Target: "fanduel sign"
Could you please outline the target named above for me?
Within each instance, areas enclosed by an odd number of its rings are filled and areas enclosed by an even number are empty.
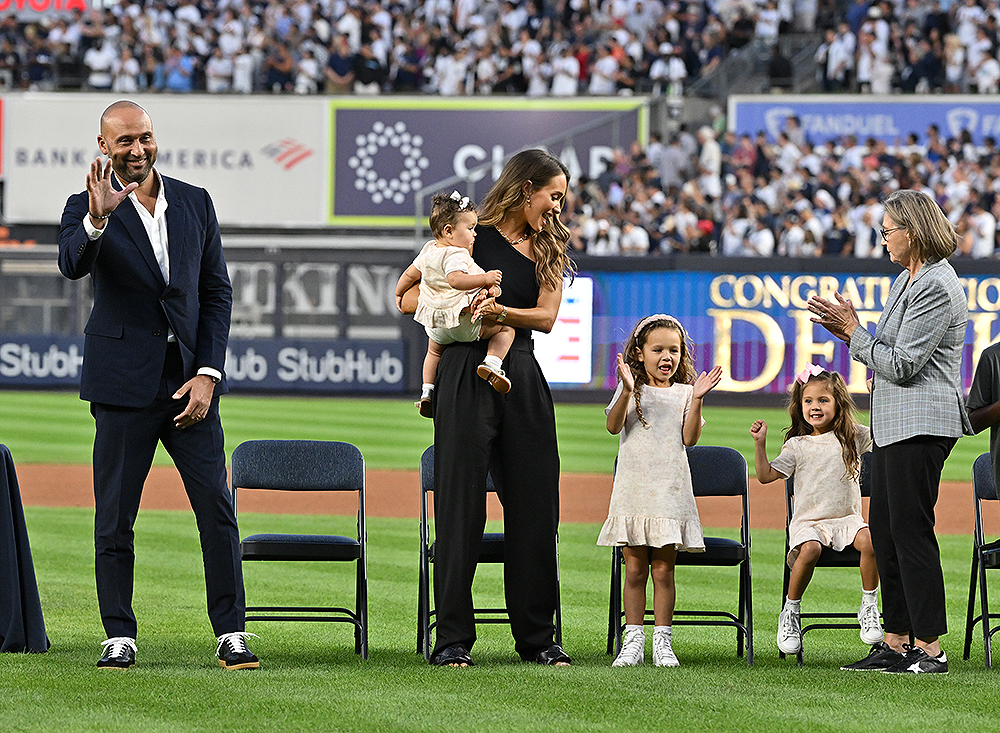
[[[786,126],[787,117],[796,115],[808,139],[814,144],[853,135],[861,142],[870,137],[882,140],[889,145],[902,144],[909,133],[915,133],[920,141],[925,141],[927,127],[936,123],[943,138],[956,137],[964,130],[968,130],[976,144],[981,144],[986,137],[1000,138],[1000,110],[995,103],[980,97],[952,95],[927,96],[911,95],[876,97],[871,95],[771,96],[735,96],[729,99],[729,124],[738,135],[747,134],[753,136],[763,130],[772,141]]]

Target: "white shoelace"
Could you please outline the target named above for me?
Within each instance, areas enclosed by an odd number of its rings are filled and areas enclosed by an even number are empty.
[[[863,604],[859,613],[859,621],[862,628],[875,628],[880,627],[879,612],[876,604]]]
[[[133,654],[137,654],[137,647],[134,639],[127,637],[113,637],[102,642],[102,648],[113,657],[119,657],[124,655],[126,648],[130,648]]]
[[[782,635],[787,638],[798,637],[800,633],[799,612],[787,610],[781,614],[782,627],[781,628]]]
[[[250,637],[259,638],[256,634],[238,631],[225,634],[218,638],[217,657],[221,651],[223,645],[228,641],[236,653],[250,653],[246,645],[245,638]]]
[[[626,633],[622,648],[618,656],[615,661],[619,666],[624,665],[635,665],[642,661],[645,643],[645,634],[641,631]]]
[[[664,633],[654,634],[653,640],[654,660],[666,665],[672,662],[677,662],[676,657],[672,650],[672,639],[671,635]]]

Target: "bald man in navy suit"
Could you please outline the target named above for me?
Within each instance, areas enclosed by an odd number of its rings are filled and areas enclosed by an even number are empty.
[[[118,101],[104,110],[97,143],[108,161],[94,160],[86,179],[86,191],[69,197],[61,218],[59,241],[59,267],[71,280],[91,275],[95,303],[86,328],[80,398],[90,402],[96,426],[94,457],[96,580],[101,617],[108,637],[98,667],[123,671],[135,664],[137,622],[132,609],[134,562],[133,527],[157,443],[161,441],[179,470],[197,520],[204,560],[209,615],[217,641],[218,665],[228,669],[256,669],[260,662],[247,648],[244,628],[245,602],[237,524],[227,482],[223,435],[217,399],[228,390],[223,376],[233,300],[213,200],[205,190],[162,175],[154,168],[158,149],[149,115],[134,102]]]

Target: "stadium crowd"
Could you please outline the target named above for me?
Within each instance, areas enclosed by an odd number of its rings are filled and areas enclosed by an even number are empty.
[[[960,234],[959,257],[990,258],[998,254],[997,223],[1000,211],[1000,150],[992,137],[977,147],[966,130],[959,137],[945,139],[935,124],[890,146],[874,138],[859,140],[853,136],[830,140],[807,140],[796,117],[789,117],[776,142],[769,142],[764,134],[738,136],[726,129],[718,109],[716,126],[705,126],[692,133],[684,127],[665,143],[655,134],[646,148],[634,142],[628,151],[616,150],[596,180],[583,176],[566,201],[574,249],[592,255],[669,255],[675,252],[698,252],[724,256],[784,256],[883,257],[879,231],[883,213],[880,199],[899,187],[925,191],[939,203]]]
[[[711,2],[688,0],[397,0],[385,3],[354,0],[135,0],[124,0],[107,8],[59,18],[20,23],[12,12],[0,24],[0,81],[14,88],[67,88],[68,82],[90,90],[192,92],[260,92],[335,93],[420,92],[447,95],[500,93],[569,95],[667,91],[679,95],[688,82],[715,68],[728,53],[755,40],[771,44],[781,30],[814,31],[818,19],[834,18],[834,0],[718,0]]]
[[[501,0],[393,0],[385,2],[354,0],[123,0],[104,9],[22,23],[12,12],[0,21],[0,84],[21,89],[65,89],[68,79],[84,90],[117,92],[300,93],[420,93],[450,95],[502,93],[536,95],[682,94],[686,85],[716,68],[727,54],[752,42],[777,49],[780,33],[823,31],[815,59],[818,86],[829,92],[997,92],[1000,85],[1000,0]],[[933,128],[890,147],[873,140],[807,140],[793,118],[776,141],[730,133],[721,110],[715,107],[711,123],[693,132],[686,128],[615,154],[599,177],[575,182],[570,200],[575,248],[594,254],[667,254],[680,251],[738,255],[803,255],[878,256],[879,196],[896,187],[922,187],[942,204],[964,237],[962,255],[977,257],[994,255],[1000,165],[993,140],[978,149],[967,139],[944,140]]]
[[[15,89],[78,88],[119,91],[344,93],[419,92],[447,95],[502,93],[571,95],[664,92],[682,94],[685,85],[715,69],[728,54],[753,42],[774,47],[781,32],[824,33],[815,55],[817,82],[824,90],[880,93],[926,91],[996,93],[1000,87],[1000,0],[502,0],[395,0],[384,3],[360,0],[123,0],[106,8],[21,22],[12,11],[0,23],[0,83]],[[776,53],[772,60],[788,70],[789,62]]]

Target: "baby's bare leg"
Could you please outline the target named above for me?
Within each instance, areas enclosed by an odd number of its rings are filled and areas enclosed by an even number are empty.
[[[495,356],[502,361],[505,358],[514,339],[515,333],[513,327],[498,324],[494,321],[484,319],[480,334],[480,339],[489,339],[487,355]]]
[[[422,380],[424,384],[435,384],[436,374],[439,361],[444,349],[447,347],[428,338],[428,347],[422,367]]]

